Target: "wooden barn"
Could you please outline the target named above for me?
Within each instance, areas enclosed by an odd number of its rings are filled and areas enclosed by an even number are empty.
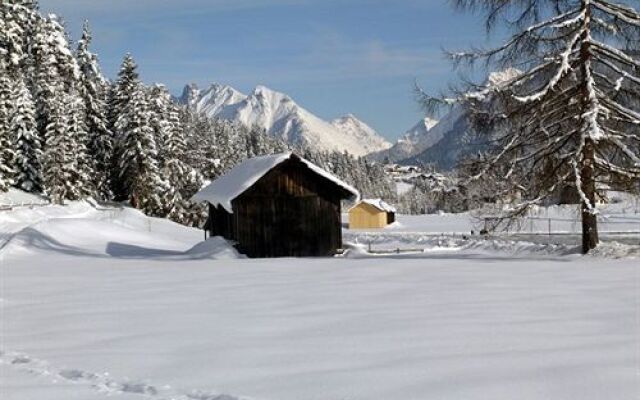
[[[349,229],[383,228],[392,223],[395,222],[395,217],[396,209],[380,199],[364,199],[359,202],[349,210]]]
[[[241,163],[196,194],[193,199],[209,203],[209,214],[205,229],[212,236],[221,236],[236,243],[238,250],[250,257],[301,257],[334,255],[342,246],[341,221],[341,200],[357,200],[359,196],[357,190],[310,162],[292,153],[285,153],[253,158]]]

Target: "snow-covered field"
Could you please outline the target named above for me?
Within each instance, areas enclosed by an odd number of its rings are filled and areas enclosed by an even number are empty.
[[[202,232],[144,216],[131,209],[94,207],[84,202],[62,207],[18,208],[0,213],[0,398],[4,400],[133,399],[222,400],[245,399],[299,400],[370,399],[632,399],[640,397],[640,266],[636,258],[579,257],[563,247],[445,238],[423,241],[421,252],[373,256],[356,247],[342,258],[255,260],[244,259],[220,239],[201,244]],[[463,216],[402,217],[400,226],[384,232],[467,232]]]

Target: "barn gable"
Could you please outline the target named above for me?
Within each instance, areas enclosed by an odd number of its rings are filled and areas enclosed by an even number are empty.
[[[386,212],[370,204],[364,202],[360,202],[349,210],[350,213],[361,213],[369,215],[375,215],[380,214]]]
[[[357,207],[362,204],[367,205],[374,208],[379,211],[394,213],[397,212],[395,208],[381,199],[363,199],[358,203],[351,208]]]
[[[194,195],[192,199],[196,201],[205,201],[216,206],[221,205],[228,213],[233,213],[232,201],[248,190],[263,177],[281,164],[287,161],[297,161],[304,168],[316,175],[320,179],[326,180],[328,185],[331,185],[342,194],[344,199],[355,200],[359,199],[359,192],[354,188],[338,178],[312,163],[290,152],[278,154],[256,157],[245,161],[239,164]]]

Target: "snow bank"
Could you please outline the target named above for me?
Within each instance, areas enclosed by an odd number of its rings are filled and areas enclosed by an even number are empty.
[[[14,231],[4,231],[5,240],[1,252],[6,258],[50,254],[99,258],[149,259],[171,260],[208,259],[236,259],[241,257],[235,249],[224,239],[216,237],[202,243],[202,233],[199,229],[188,228],[168,220],[148,217],[138,210],[126,207],[114,208],[97,207],[89,202],[74,202],[67,206],[52,206],[15,210],[0,215],[0,224],[5,221],[5,228],[13,227]]]
[[[610,258],[640,258],[640,246],[629,245],[616,242],[608,242],[599,244],[597,248],[591,251],[590,254],[597,257]]]
[[[38,205],[48,204],[48,200],[43,196],[25,192],[23,191],[12,188],[5,192],[0,192],[0,208],[10,206]]]
[[[98,257],[145,258],[180,256],[195,244],[202,240],[202,234],[199,230],[182,226],[168,220],[148,217],[139,211],[128,207],[97,207],[88,201],[72,202],[66,206],[52,205],[30,208],[19,208],[9,211],[0,212],[0,250],[3,256],[28,256],[32,254],[52,253]]]
[[[49,252],[98,257],[132,257],[141,258],[180,254],[185,247],[185,243],[162,234],[134,229],[111,222],[85,218],[60,218],[43,221],[22,229],[13,236],[4,247],[4,253],[8,255]]]
[[[245,256],[239,254],[238,252],[228,241],[221,237],[213,237],[199,243],[184,253],[188,257],[194,259],[206,259],[229,260],[233,259],[246,258]]]
[[[362,235],[355,237],[359,242],[348,244],[345,256],[351,258],[378,257],[386,255],[395,255],[397,249],[403,249],[400,253],[414,258],[426,253],[428,257],[439,251],[450,253],[454,251],[459,252],[462,258],[467,254],[474,254],[495,255],[504,257],[525,256],[561,256],[576,255],[580,253],[580,249],[576,246],[549,244],[540,244],[523,241],[514,241],[506,240],[445,237],[422,236],[404,237],[381,235]],[[371,244],[373,252],[368,252],[369,244]]]

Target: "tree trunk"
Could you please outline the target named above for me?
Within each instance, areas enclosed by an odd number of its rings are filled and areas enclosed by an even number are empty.
[[[583,152],[581,170],[582,190],[588,202],[588,204],[583,197],[581,204],[582,234],[582,250],[583,254],[587,253],[598,245],[599,239],[597,224],[597,215],[594,213],[596,201],[596,187],[594,173],[594,160],[595,152],[593,140],[588,139],[585,144]]]
[[[596,144],[592,138],[590,133],[582,132],[585,141],[581,156],[580,165],[580,174],[579,178],[581,191],[582,249],[583,254],[587,253],[598,245],[599,242],[597,224],[597,216],[595,213],[596,199],[595,166],[595,148]],[[582,0],[582,8],[585,13],[584,25],[585,31],[580,50],[580,60],[583,83],[582,90],[582,97],[583,119],[593,108],[593,103],[594,99],[590,97],[588,85],[589,80],[592,79],[591,62],[592,56],[589,43],[591,28],[592,7],[591,0]],[[584,119],[581,123],[584,129],[590,129]]]

